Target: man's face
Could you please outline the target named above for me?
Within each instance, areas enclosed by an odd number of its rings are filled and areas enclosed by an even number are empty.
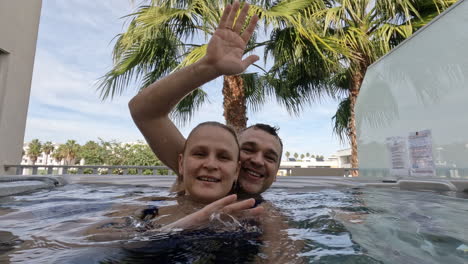
[[[241,148],[240,154],[241,168],[238,181],[242,190],[249,194],[260,194],[270,187],[276,179],[276,175],[279,168],[280,158],[282,149],[278,138],[258,128],[252,127],[242,132],[239,137],[239,141]]]

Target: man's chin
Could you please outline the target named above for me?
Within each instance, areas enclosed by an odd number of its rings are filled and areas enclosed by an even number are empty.
[[[240,184],[240,188],[243,193],[254,195],[261,193],[261,186],[259,186],[256,184],[249,183],[247,182],[242,182],[241,180]]]

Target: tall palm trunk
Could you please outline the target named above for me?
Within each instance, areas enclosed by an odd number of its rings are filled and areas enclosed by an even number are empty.
[[[351,144],[351,167],[354,168],[358,168],[358,164],[357,147],[356,126],[355,121],[355,111],[354,109],[357,98],[357,93],[352,92],[350,95],[350,110],[349,131],[349,137]],[[353,170],[352,172],[352,176],[358,176],[358,171]]]
[[[234,75],[232,76],[224,76],[224,80],[222,93],[224,98],[223,101],[223,105],[224,111],[223,115],[226,121],[226,124],[234,128],[238,132],[245,128],[247,124],[246,107],[246,103],[245,94],[243,87],[243,78],[239,75]]]
[[[349,137],[351,144],[351,168],[358,168],[359,166],[358,156],[357,149],[357,138],[355,118],[355,107],[360,88],[363,81],[366,70],[365,66],[364,69],[358,72],[351,78],[350,97],[350,109],[349,132]],[[357,170],[352,171],[352,176],[358,176],[359,174]]]

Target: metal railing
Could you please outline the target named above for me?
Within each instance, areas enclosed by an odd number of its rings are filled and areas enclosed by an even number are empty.
[[[95,174],[104,175],[108,174],[119,175],[140,175],[144,174],[151,175],[175,175],[173,171],[166,166],[117,166],[95,165],[4,165],[5,171],[9,171],[14,170],[14,175],[56,175],[79,174]]]
[[[22,175],[64,175],[77,174],[81,175],[85,174],[100,175],[143,175],[176,175],[171,169],[166,166],[124,166],[88,165],[4,165],[5,171],[9,172],[9,174]],[[352,171],[358,169],[350,168],[304,168],[284,167],[280,167],[278,175],[287,176],[350,176]]]

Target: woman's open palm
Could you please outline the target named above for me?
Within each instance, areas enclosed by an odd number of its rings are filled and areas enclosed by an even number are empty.
[[[227,5],[222,16],[218,27],[208,44],[206,58],[209,63],[212,64],[221,75],[233,75],[242,73],[249,66],[258,60],[258,56],[254,55],[249,56],[243,60],[242,58],[247,44],[254,31],[258,19],[256,15],[252,17],[249,24],[245,30],[241,33],[241,31],[246,19],[249,7],[247,3],[243,7],[234,26],[234,20],[240,5],[237,1],[232,6]]]

